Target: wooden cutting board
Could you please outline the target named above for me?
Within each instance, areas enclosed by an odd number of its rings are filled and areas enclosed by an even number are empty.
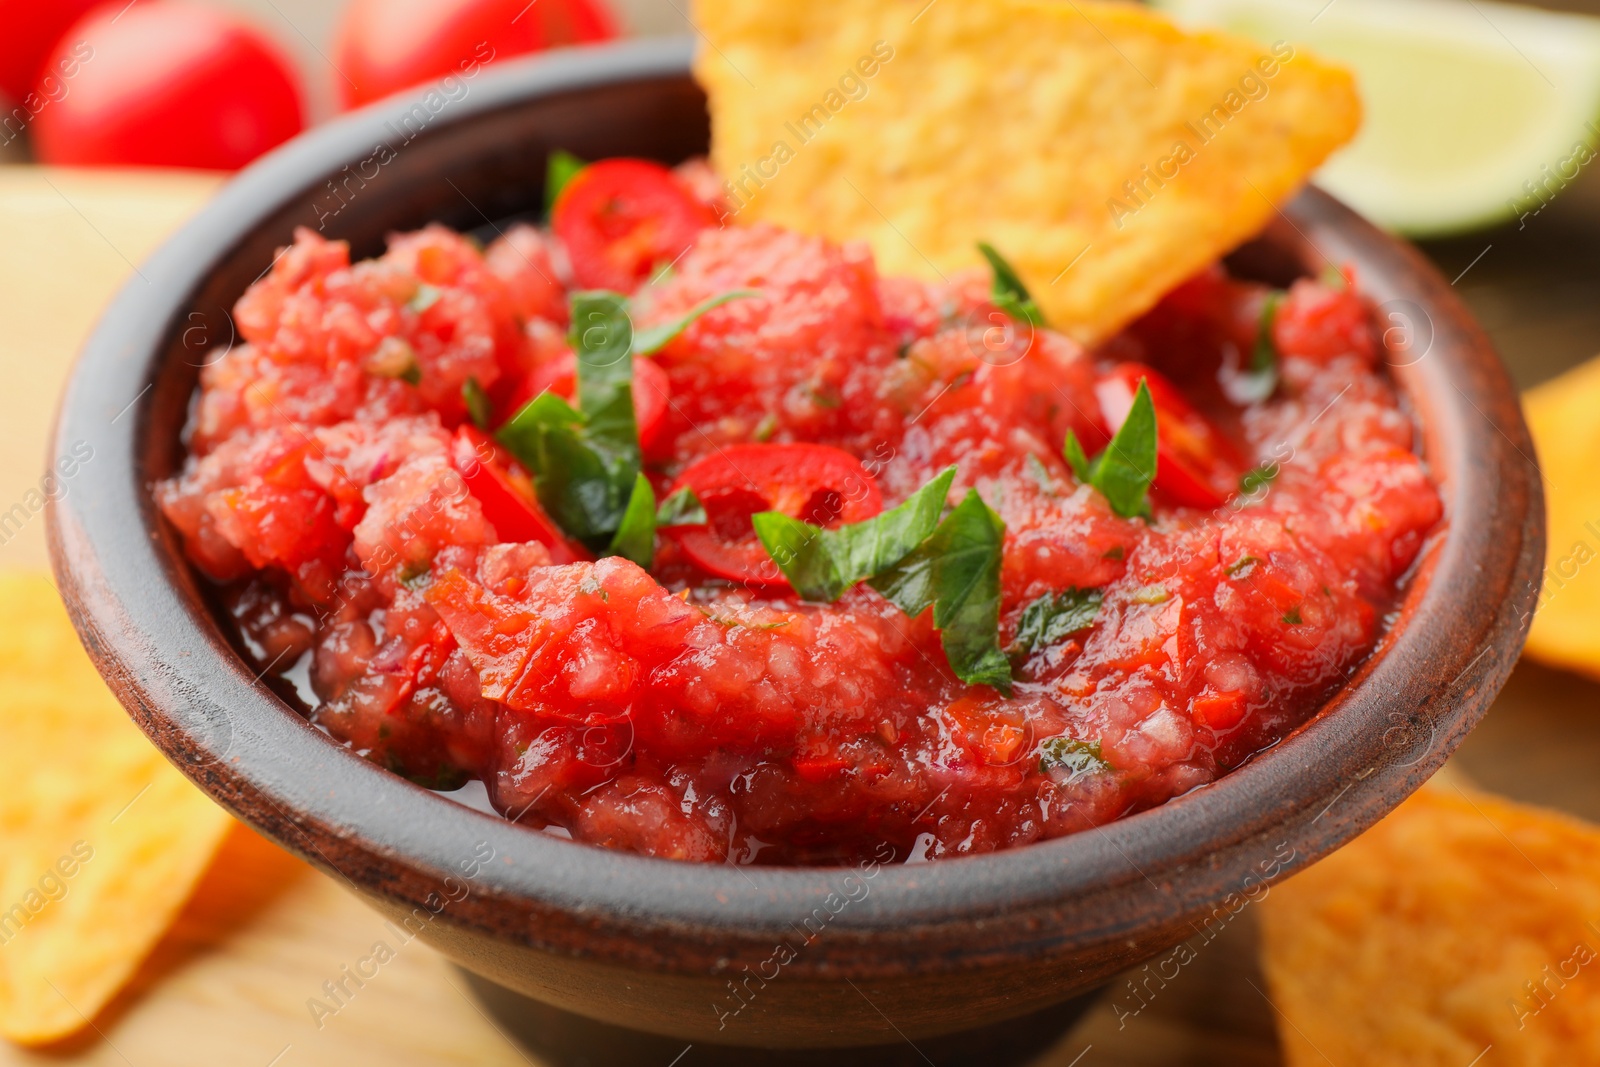
[[[345,889],[241,825],[230,837],[190,905],[123,995],[75,1039],[47,1050],[26,1050],[0,1043],[0,1066],[90,1064],[123,1067],[283,1067],[462,1064],[489,1067],[536,1062],[505,1037],[471,996],[462,974],[420,941],[407,945],[335,1015],[317,1020],[307,1002],[388,934],[379,918]],[[135,266],[215,191],[220,178],[189,173],[48,170],[29,166],[0,166],[0,452],[0,512],[25,499],[43,471],[54,409],[74,356],[102,309],[125,279],[140,284]],[[1271,1009],[1252,987],[1265,988],[1254,963],[1254,928],[1247,911],[1137,1017],[1122,1026],[1105,1001],[1039,1063],[1043,1065],[1277,1064]],[[42,513],[0,545],[0,566],[46,568]],[[936,1043],[923,1045],[937,1063]],[[679,1062],[694,1067],[692,1049]]]

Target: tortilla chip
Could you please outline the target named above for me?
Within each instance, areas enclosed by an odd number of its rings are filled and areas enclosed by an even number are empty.
[[[1600,837],[1600,829],[1562,815],[1459,788],[1430,784],[1363,836],[1273,891],[1262,903],[1263,961],[1289,1067],[1325,1067],[1329,1063],[1387,1067],[1496,1067],[1600,1062]]]
[[[51,583],[40,574],[0,573],[0,737],[0,1023],[0,1035],[29,1044],[56,1040],[84,1026],[112,998],[171,923],[232,824],[232,819],[172,768],[127,717],[86,656]]]
[[[1598,357],[1527,393],[1523,402],[1544,474],[1547,511],[1547,564],[1537,610],[1526,647],[1530,656],[1600,678],[1600,483],[1594,476],[1600,461],[1600,361]]]
[[[710,97],[714,164],[727,181],[734,219],[765,220],[839,240],[867,238],[884,273],[935,277],[982,264],[974,244],[987,240],[1015,265],[1052,325],[1086,344],[1107,338],[1180,282],[1261,230],[1274,212],[1359,125],[1360,106],[1350,74],[1280,42],[1275,54],[1250,41],[1213,32],[1189,33],[1136,4],[1058,0],[696,0],[696,22],[705,39],[694,69]]]

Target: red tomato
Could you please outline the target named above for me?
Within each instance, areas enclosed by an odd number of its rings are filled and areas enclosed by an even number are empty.
[[[564,245],[579,286],[631,293],[660,267],[674,262],[702,231],[716,224],[716,217],[709,207],[694,196],[665,166],[645,160],[617,158],[591,164],[571,179],[552,207],[551,228]]]
[[[235,170],[299,132],[303,124],[301,95],[292,65],[263,33],[234,15],[196,3],[157,0],[124,8],[114,3],[72,26],[53,57],[52,68],[79,57],[72,49],[85,41],[94,51],[69,82],[66,94],[40,112],[34,123],[34,149],[43,162],[67,165],[127,164]]]
[[[688,466],[672,489],[691,487],[707,511],[708,525],[679,528],[674,532],[686,556],[699,567],[716,576],[760,585],[785,585],[785,579],[754,533],[750,517],[757,512],[775,510],[825,528],[866,519],[882,511],[882,498],[874,479],[853,456],[839,449],[818,444],[749,444],[726,447]]]
[[[537,499],[531,480],[492,440],[472,426],[464,424],[458,430],[452,453],[452,461],[499,537],[508,542],[536,541],[548,547],[552,563],[563,564],[593,558],[586,552],[569,542],[546,514]]]
[[[344,75],[338,83],[346,108],[369,103],[405,89],[452,75],[472,76],[487,63],[557,46],[602,41],[617,37],[617,22],[604,0],[353,0],[346,8],[336,34],[333,63]]]
[[[64,71],[45,65],[67,30],[101,0],[53,0],[45,4],[36,0],[0,0],[0,71],[0,91],[13,102],[22,103],[30,92],[39,89],[41,98],[47,100],[61,91],[41,82],[46,75],[54,76],[59,80]],[[67,48],[82,42],[75,38]]]
[[[670,386],[665,372],[649,358],[635,358],[633,390],[635,413],[641,446],[646,448],[663,423],[670,398]],[[562,358],[538,368],[525,379],[506,405],[504,417],[509,418],[540,393],[548,391],[569,400],[574,397],[576,390],[577,356],[570,353]]]
[[[1128,416],[1141,378],[1147,383],[1156,412],[1158,429],[1157,473],[1153,487],[1178,505],[1202,508],[1218,507],[1237,493],[1244,464],[1235,447],[1209,420],[1192,408],[1175,387],[1158,372],[1142,364],[1124,363],[1099,376],[1095,389],[1107,433],[1114,434]]]

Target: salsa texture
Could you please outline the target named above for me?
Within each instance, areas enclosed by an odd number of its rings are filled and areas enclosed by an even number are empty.
[[[1090,352],[1036,321],[996,268],[934,282],[878,276],[869,250],[766,226],[719,223],[718,182],[703,165],[609,161],[578,170],[556,200],[551,228],[517,225],[484,246],[438,225],[393,237],[382,257],[352,264],[348,246],[304,230],[234,309],[241,342],[204,367],[186,428],[184,467],[154,491],[194,564],[216,583],[258,667],[299,680],[311,719],[363,756],[435,789],[477,778],[506,817],[599,846],[682,860],[783,864],[848,862],[889,848],[907,862],[1010,848],[1103,824],[1209,783],[1299,726],[1375,646],[1409,570],[1442,516],[1441,499],[1414,447],[1414,423],[1384,371],[1371,310],[1348,271],[1275,288],[1210,268],[1111,341]],[[954,469],[919,498],[940,528],[916,550],[966,606],[947,617],[884,579],[845,582],[836,599],[800,597],[751,520],[769,511],[837,532],[904,503]],[[550,465],[559,426],[528,460],[524,409],[578,411],[574,440],[601,440],[600,375],[629,385],[641,487],[614,539],[569,517],[604,511],[590,484]],[[633,363],[594,364],[577,290],[620,292],[634,339]],[[1123,492],[1095,463],[1130,452],[1141,411],[1154,414],[1154,483]],[[684,329],[644,354],[645,336],[688,315]],[[982,647],[986,674],[961,665],[967,646]]]

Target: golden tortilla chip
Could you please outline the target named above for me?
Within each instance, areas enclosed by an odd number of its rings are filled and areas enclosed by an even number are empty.
[[[987,240],[1015,265],[1053,326],[1086,343],[1106,338],[1183,280],[1257,232],[1330,152],[1355,134],[1361,109],[1350,75],[1282,42],[1270,49],[1224,34],[1182,32],[1164,18],[1135,4],[1050,0],[696,0],[696,22],[705,39],[694,69],[710,96],[714,165],[727,181],[736,220],[766,220],[839,240],[869,239],[884,273],[935,277],[982,263],[973,245]]]
[[[84,653],[51,583],[40,574],[0,573],[0,738],[0,1035],[26,1043],[50,1042],[83,1027],[117,992],[174,919],[232,823],[232,819],[172,768],[127,717]]]
[[[1277,888],[1262,902],[1263,960],[1289,1067],[1359,1064],[1367,1067],[1452,1067],[1600,1063],[1600,843],[1600,829],[1559,814],[1447,785],[1430,784],[1356,841]]]
[[[1594,476],[1600,461],[1600,359],[1594,359],[1526,393],[1524,405],[1544,474],[1547,511],[1547,564],[1537,610],[1526,647],[1530,656],[1600,678],[1600,483]]]

